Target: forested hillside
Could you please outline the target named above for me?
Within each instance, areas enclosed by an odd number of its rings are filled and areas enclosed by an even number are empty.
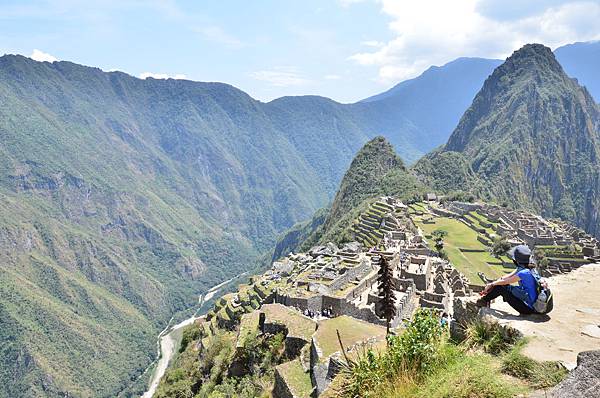
[[[595,235],[599,235],[600,191],[600,109],[587,90],[568,77],[549,48],[534,43],[518,50],[490,76],[440,153],[435,153],[422,159],[415,167],[425,181],[432,183],[437,189],[448,191],[446,175],[464,176],[457,181],[463,189],[474,191],[481,197],[534,211],[546,216],[558,217],[575,223]],[[443,155],[449,162],[438,162]]]
[[[2,314],[0,365],[0,395],[13,397],[46,395],[115,396],[150,363],[155,354],[155,337],[173,313],[195,304],[199,292],[252,266],[258,255],[272,245],[277,234],[327,204],[335,181],[356,149],[367,139],[360,129],[340,116],[335,127],[320,125],[332,140],[311,152],[303,146],[291,115],[281,112],[275,121],[275,111],[229,85],[175,80],[141,80],[122,73],[107,73],[67,62],[41,63],[19,56],[0,57],[0,310]],[[322,168],[309,155],[319,156],[328,153],[333,166]]]

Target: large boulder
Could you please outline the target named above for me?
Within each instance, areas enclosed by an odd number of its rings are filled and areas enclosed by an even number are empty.
[[[600,397],[600,350],[594,351],[585,351],[578,354],[577,359],[577,366],[564,381],[559,384],[552,392],[552,396],[558,398],[575,398],[586,397],[591,398],[596,397]]]

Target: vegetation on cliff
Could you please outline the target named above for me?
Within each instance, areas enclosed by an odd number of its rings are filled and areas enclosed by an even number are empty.
[[[481,198],[531,210],[544,216],[555,216],[574,223],[595,235],[599,235],[600,193],[600,109],[587,91],[566,75],[550,50],[540,44],[531,44],[517,51],[489,77],[445,145],[440,151],[422,159],[414,168],[422,180],[445,192],[459,189],[472,192]]]
[[[495,322],[480,320],[464,326],[463,341],[451,341],[447,329],[441,325],[438,317],[431,311],[419,310],[400,335],[389,338],[388,348],[380,354],[368,349],[355,361],[351,361],[345,372],[341,374],[328,396],[360,397],[454,397],[458,398],[481,397],[507,398],[536,389],[547,388],[558,384],[566,375],[564,368],[553,362],[540,363],[524,357],[520,352],[526,342]]]

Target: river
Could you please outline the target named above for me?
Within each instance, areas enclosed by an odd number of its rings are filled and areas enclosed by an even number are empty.
[[[181,329],[191,324],[195,321],[204,317],[195,315],[170,328],[171,319],[166,327],[158,336],[157,343],[159,347],[159,357],[158,362],[155,368],[147,391],[143,394],[141,398],[152,398],[174,354],[177,349],[176,345],[178,340],[176,334]],[[232,278],[209,289],[205,295],[199,295],[199,308],[205,302],[209,300],[223,287],[236,278]],[[245,273],[239,276],[247,274]]]

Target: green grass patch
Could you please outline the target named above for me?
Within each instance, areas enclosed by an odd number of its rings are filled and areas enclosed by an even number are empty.
[[[525,343],[516,345],[503,359],[502,364],[502,372],[526,381],[533,389],[543,389],[555,386],[563,380],[568,375],[568,371],[564,367],[558,363],[553,361],[538,362],[522,354],[521,351]]]
[[[445,363],[431,375],[408,391],[407,395],[382,395],[387,396],[424,397],[433,398],[470,398],[475,397],[506,398],[513,397],[528,390],[523,386],[512,382],[503,377],[498,370],[497,362],[494,357],[484,354],[466,354],[457,348],[450,345],[446,347]]]
[[[261,311],[265,313],[266,317],[265,322],[274,322],[283,324],[287,327],[289,334],[303,338],[309,342],[316,328],[316,322],[299,314],[296,310],[291,309],[285,306],[278,304],[270,304],[261,306]]]
[[[258,330],[259,316],[259,311],[255,311],[248,314],[244,314],[241,319],[239,329],[238,335],[237,344],[243,344],[246,339]]]
[[[339,330],[344,347],[348,348],[353,345],[371,338],[383,339],[385,336],[385,328],[381,326],[376,325],[347,316],[342,316],[330,319],[319,322],[319,326],[315,336],[317,342],[322,351],[324,359],[332,354],[341,350],[337,338],[336,330]]]
[[[435,217],[432,223],[423,223],[421,219],[415,218],[415,222],[423,231],[425,235],[431,235],[434,230],[439,229],[447,231],[448,235],[444,240],[444,249],[453,265],[467,277],[471,283],[478,285],[484,284],[477,275],[478,272],[483,272],[491,278],[497,278],[514,270],[506,258],[507,266],[492,264],[500,261],[489,253],[489,248],[477,240],[478,233],[460,221],[452,218],[442,217]],[[460,248],[483,250],[485,252],[462,252]]]
[[[297,397],[306,398],[310,397],[313,389],[309,372],[304,371],[299,359],[298,359],[279,365],[277,369],[286,381],[292,392]]]

